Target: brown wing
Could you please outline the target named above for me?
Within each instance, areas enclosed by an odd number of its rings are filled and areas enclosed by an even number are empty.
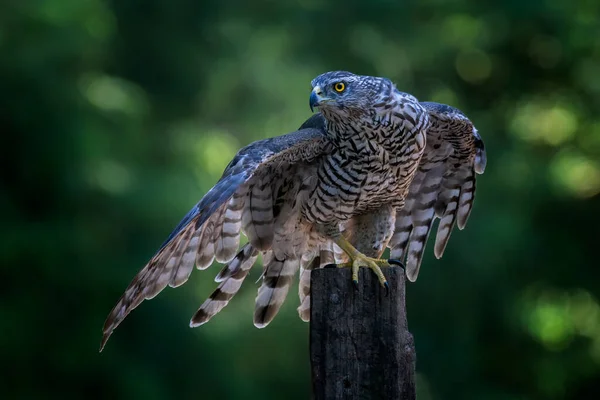
[[[260,251],[267,251],[273,238],[273,214],[277,207],[278,189],[276,178],[278,167],[282,165],[309,164],[329,150],[331,145],[324,132],[322,116],[316,114],[302,125],[299,130],[289,134],[256,142],[240,150],[225,170],[220,180],[182,220],[147,264],[134,278],[108,316],[103,328],[103,335],[100,348],[102,350],[113,331],[133,309],[145,299],[151,299],[167,286],[176,287],[186,282],[195,264],[198,269],[205,269],[215,260],[228,264],[216,278],[221,284],[192,320],[194,326],[203,323],[225,306],[238,289]],[[238,252],[240,233],[243,229],[250,242]]]
[[[397,212],[396,219],[395,232],[389,244],[392,258],[406,259],[406,272],[409,280],[416,281],[426,243],[435,218],[440,219],[435,242],[434,253],[437,258],[441,258],[455,224],[462,230],[465,226],[473,205],[476,183],[475,174],[483,174],[486,164],[486,156],[484,144],[470,120],[460,111],[452,107],[436,103],[421,102],[430,115],[431,126],[427,133],[427,145],[412,183],[404,208]]]

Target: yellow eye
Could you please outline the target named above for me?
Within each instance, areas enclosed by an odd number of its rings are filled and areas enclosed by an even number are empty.
[[[342,82],[337,82],[334,86],[334,90],[339,93],[343,92],[345,89],[345,84]]]

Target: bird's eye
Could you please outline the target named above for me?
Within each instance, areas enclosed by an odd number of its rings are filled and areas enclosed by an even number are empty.
[[[344,91],[346,87],[344,83],[342,82],[338,82],[334,84],[334,90],[339,93],[342,93]]]

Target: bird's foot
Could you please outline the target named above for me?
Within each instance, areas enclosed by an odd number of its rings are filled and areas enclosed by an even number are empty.
[[[360,252],[341,236],[336,242],[340,248],[344,250],[350,258],[350,262],[336,265],[340,268],[352,268],[352,279],[355,287],[358,287],[358,272],[360,267],[371,269],[377,276],[380,283],[386,290],[386,296],[389,292],[389,285],[381,269],[383,267],[389,267],[392,265],[402,266],[400,267],[404,268],[404,266],[400,261],[393,259],[388,260],[369,257]]]
[[[352,278],[354,286],[358,289],[358,272],[360,267],[371,269],[377,276],[380,283],[385,289],[387,297],[389,290],[389,285],[381,269],[382,268],[389,267],[393,265],[398,266],[404,269],[404,265],[399,261],[395,259],[388,259],[390,260],[372,258],[361,254],[360,256],[356,258],[351,262],[339,264],[329,264],[324,267],[327,268],[352,268]]]
[[[352,279],[355,287],[358,287],[358,276],[359,268],[369,268],[376,274],[381,285],[386,289],[386,294],[389,290],[389,285],[381,269],[383,267],[389,267],[390,263],[386,260],[373,258],[364,255],[360,253],[357,253],[351,262],[337,265],[340,268],[351,268],[352,272]]]

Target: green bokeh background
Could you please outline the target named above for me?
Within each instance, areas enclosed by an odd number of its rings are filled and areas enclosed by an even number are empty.
[[[442,261],[434,259],[430,245],[418,282],[408,285],[408,319],[417,347],[418,399],[592,399],[600,393],[600,263],[598,259],[600,210],[600,2],[547,0],[484,2],[472,0],[372,1],[321,1],[111,0],[3,0],[0,4],[0,170],[1,184],[0,397],[8,399],[142,398],[147,399],[309,399],[308,326],[296,317],[297,297],[293,289],[278,318],[264,331],[251,325],[256,286],[250,278],[238,296],[210,324],[191,330],[187,321],[213,288],[216,269],[194,274],[183,288],[165,291],[133,312],[114,334],[102,355],[97,352],[103,321],[130,280],[188,210],[212,186],[237,149],[249,142],[295,130],[308,116],[309,80],[324,71],[340,69],[392,78],[400,89],[425,100],[444,102],[462,109],[476,124],[488,149],[488,169],[478,182],[477,201],[466,230],[454,233]]]

